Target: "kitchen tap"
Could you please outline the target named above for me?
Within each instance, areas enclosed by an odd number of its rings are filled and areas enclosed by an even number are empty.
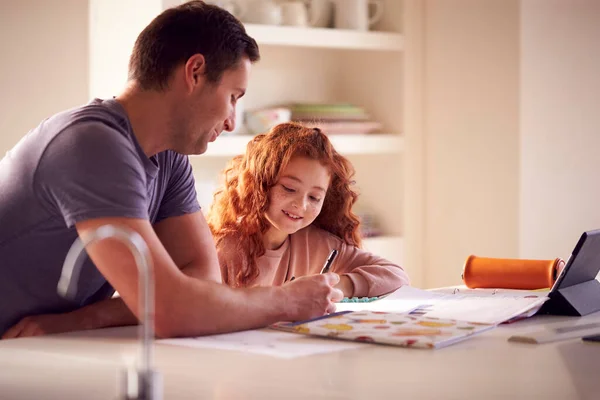
[[[82,239],[78,237],[72,245],[66,257],[57,289],[62,296],[68,298],[74,298],[76,293],[79,274],[84,259],[82,255],[87,245],[104,239],[111,238],[117,239],[124,243],[133,254],[138,271],[139,293],[139,306],[142,313],[141,324],[139,329],[141,366],[138,364],[136,371],[129,368],[125,371],[125,400],[162,400],[162,380],[160,374],[152,369],[152,365],[154,330],[154,283],[152,263],[149,250],[141,235],[131,229],[110,225],[102,225]]]

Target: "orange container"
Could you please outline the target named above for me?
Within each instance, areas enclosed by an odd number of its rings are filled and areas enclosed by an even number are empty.
[[[470,288],[492,288],[513,289],[534,290],[552,287],[560,271],[564,268],[565,262],[560,257],[553,260],[536,260],[492,258],[478,257],[474,255],[470,255],[467,259],[464,266],[462,277],[466,286]]]

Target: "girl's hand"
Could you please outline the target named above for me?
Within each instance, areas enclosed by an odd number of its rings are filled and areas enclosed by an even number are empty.
[[[335,288],[341,290],[344,295],[344,297],[352,297],[354,292],[354,285],[351,279],[346,275],[340,275],[340,279],[339,283],[335,286]]]

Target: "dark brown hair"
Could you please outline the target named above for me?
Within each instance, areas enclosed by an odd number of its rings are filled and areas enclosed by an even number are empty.
[[[141,88],[147,90],[162,90],[166,88],[174,68],[185,63],[194,54],[202,54],[206,61],[206,77],[211,82],[218,82],[225,71],[237,65],[245,55],[252,62],[258,61],[260,57],[258,46],[255,40],[248,36],[243,25],[231,14],[222,8],[196,0],[166,10],[159,15],[141,32],[136,41],[129,62],[129,79],[137,81]]]
[[[262,236],[270,226],[265,215],[268,208],[268,192],[278,182],[280,175],[293,156],[304,156],[318,161],[329,169],[331,176],[331,182],[324,199],[322,210],[312,224],[339,237],[347,244],[359,247],[361,243],[359,232],[359,219],[351,210],[359,195],[352,189],[354,170],[350,162],[336,151],[326,135],[318,129],[311,128],[295,123],[284,123],[276,126],[268,133],[256,136],[248,145],[245,155],[236,156],[224,171],[224,186],[215,192],[214,201],[208,215],[208,223],[216,241],[217,247],[235,244],[236,248],[231,251],[241,252],[242,266],[240,270],[227,270],[226,283],[232,286],[248,286],[259,274],[255,259],[265,254]]]

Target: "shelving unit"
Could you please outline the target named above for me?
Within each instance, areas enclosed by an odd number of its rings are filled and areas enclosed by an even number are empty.
[[[351,103],[364,107],[374,120],[381,122],[385,133],[364,135],[350,134],[329,135],[337,151],[348,157],[356,169],[356,182],[360,195],[357,208],[374,216],[384,236],[364,239],[364,247],[402,265],[404,260],[403,250],[406,240],[404,228],[405,205],[404,168],[407,149],[404,136],[404,69],[403,0],[384,0],[385,13],[381,21],[368,32],[342,30],[327,28],[306,28],[245,24],[247,31],[260,45],[261,61],[253,66],[247,93],[242,103],[246,111],[283,104],[309,102],[315,103],[338,102]],[[121,89],[126,80],[128,57],[137,35],[150,20],[165,8],[174,5],[179,0],[90,0],[90,95],[96,97],[109,97]],[[232,156],[243,153],[250,136],[223,133],[214,143],[210,143],[206,154],[190,157],[194,170],[200,202],[203,207],[209,207],[221,171]]]
[[[377,237],[371,237],[363,239],[362,247],[367,250],[382,257],[389,259],[393,259],[397,257],[403,260],[403,251],[404,243],[401,236],[379,236]]]
[[[348,156],[352,155],[383,154],[395,154],[403,151],[403,139],[400,135],[380,133],[382,134],[338,134],[329,136],[332,143],[338,152]],[[223,134],[214,142],[209,144],[207,151],[201,155],[190,156],[191,158],[200,160],[209,157],[230,157],[241,154],[245,151],[247,144],[253,136],[247,135],[231,135]]]
[[[398,33],[382,32],[363,32],[347,30],[324,28],[303,28],[283,26],[273,26],[254,24],[245,24],[247,32],[252,37],[261,45],[295,47],[320,48],[377,51],[403,51],[403,36]]]

